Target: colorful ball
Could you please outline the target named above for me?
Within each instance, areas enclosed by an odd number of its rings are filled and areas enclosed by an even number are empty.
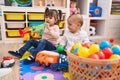
[[[75,43],[72,47],[72,49],[79,48],[83,46],[79,43]]]
[[[104,53],[106,59],[108,59],[112,56],[110,55],[113,55],[113,51],[109,48],[105,48],[101,51]]]
[[[97,59],[99,59],[99,56],[96,54],[90,54],[92,55],[88,56],[88,58]]]
[[[111,59],[115,59],[120,58],[120,56],[116,54],[114,54],[109,58]]]
[[[110,45],[109,41],[104,40],[102,41],[101,41],[99,45],[101,50],[105,48],[111,48],[111,43]]]
[[[97,44],[92,44],[89,49],[90,54],[93,54],[100,51],[99,45]]]
[[[73,51],[73,53],[78,53],[79,48],[75,48]]]
[[[88,48],[90,47],[90,44],[88,43],[83,43],[82,46]]]
[[[113,53],[116,54],[120,55],[120,47],[116,46],[112,48]]]
[[[78,56],[84,57],[88,57],[90,55],[89,50],[88,48],[82,47],[78,52]]]
[[[57,47],[57,51],[61,53],[62,52],[64,51],[64,47],[60,45]]]
[[[96,55],[98,55],[99,59],[105,59],[105,56],[103,52],[97,52]]]
[[[111,37],[109,40],[110,43],[113,43],[114,41],[113,37],[112,39]]]

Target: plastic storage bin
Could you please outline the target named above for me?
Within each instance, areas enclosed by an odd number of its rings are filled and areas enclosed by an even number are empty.
[[[44,21],[29,21],[28,24],[28,26],[37,26],[44,23]]]
[[[42,13],[28,13],[28,20],[44,20],[44,14]]]
[[[24,28],[25,27],[25,23],[19,23],[15,22],[13,23],[6,23],[6,28],[9,29],[13,29]]]
[[[25,20],[25,13],[5,13],[5,20]]]
[[[9,37],[20,37],[19,31],[17,30],[6,30],[6,36]]]

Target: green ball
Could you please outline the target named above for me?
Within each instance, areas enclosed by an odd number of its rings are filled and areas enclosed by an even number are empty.
[[[59,52],[63,52],[64,50],[63,46],[59,45],[57,48],[58,53]]]

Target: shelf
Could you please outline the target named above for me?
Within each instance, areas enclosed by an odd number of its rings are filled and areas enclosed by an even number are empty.
[[[109,19],[120,19],[120,15],[110,15]]]
[[[33,0],[33,7],[39,6],[40,7],[46,6],[51,7],[60,7],[65,8],[66,6],[66,0]]]
[[[1,7],[3,11],[11,12],[15,11],[13,12],[44,12],[46,8],[45,6],[43,7],[38,7],[40,6],[36,7],[20,7],[6,6],[1,6]],[[67,9],[66,11],[67,8],[59,7],[48,7],[51,9],[61,10],[63,13],[66,13]]]
[[[105,17],[90,17],[90,20],[104,20],[108,18]]]

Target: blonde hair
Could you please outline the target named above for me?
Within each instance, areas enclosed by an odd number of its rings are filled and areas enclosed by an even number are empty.
[[[69,16],[68,19],[68,21],[71,17],[73,22],[77,22],[81,24],[82,27],[83,23],[83,19],[82,15],[78,14],[73,14]]]

